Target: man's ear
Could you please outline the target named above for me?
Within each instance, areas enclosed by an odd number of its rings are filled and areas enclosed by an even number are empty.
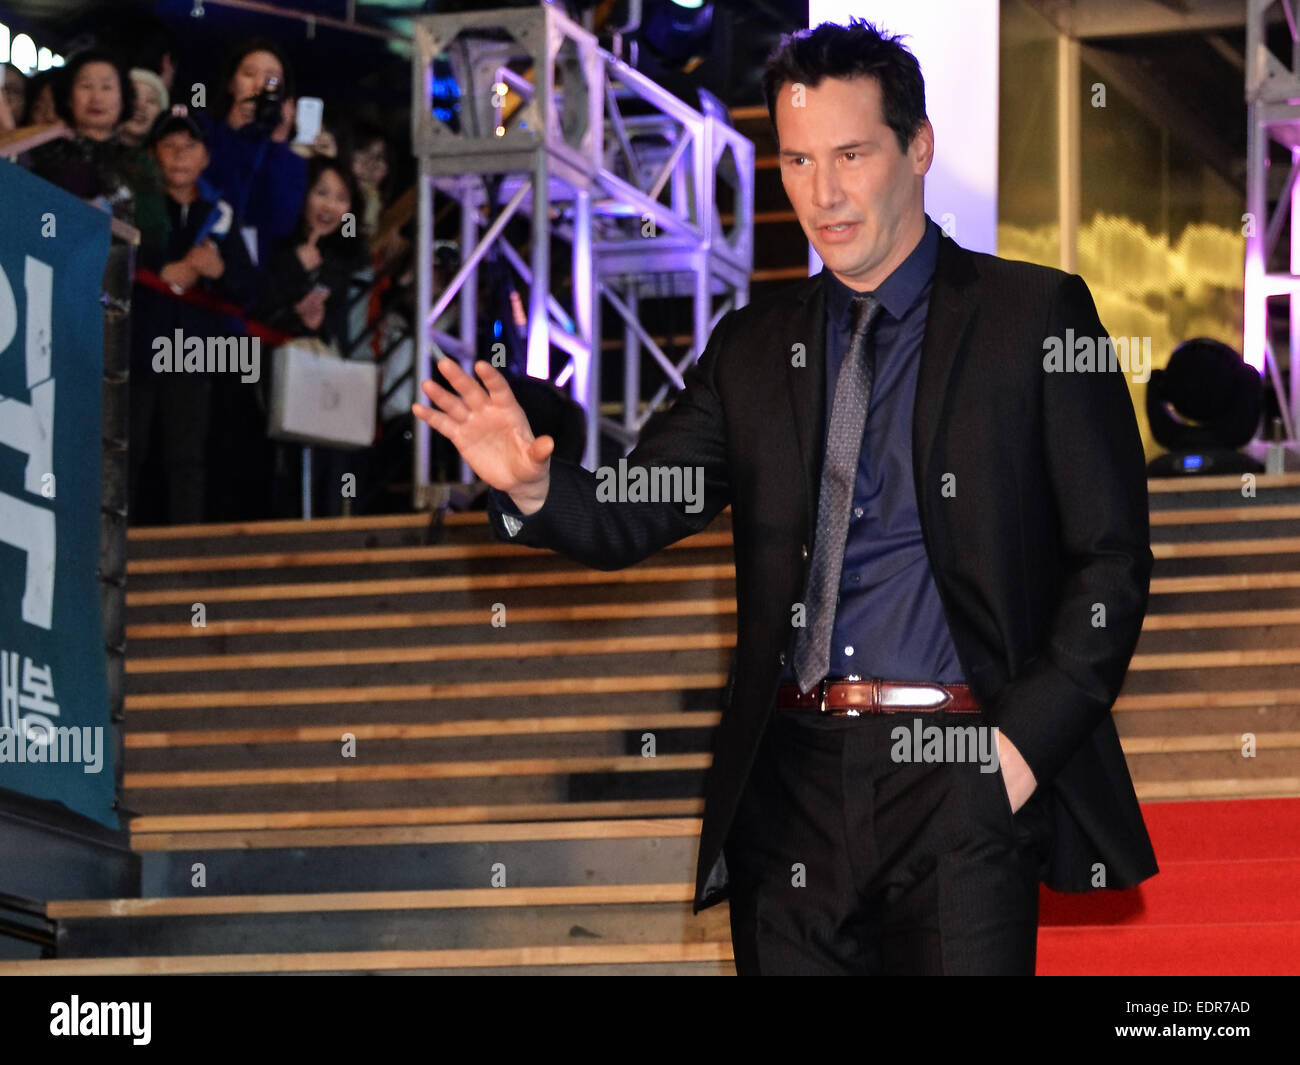
[[[924,119],[921,124],[913,135],[909,148],[908,154],[911,159],[914,173],[919,176],[926,175],[933,161],[934,149],[934,133],[932,125],[928,119]]]

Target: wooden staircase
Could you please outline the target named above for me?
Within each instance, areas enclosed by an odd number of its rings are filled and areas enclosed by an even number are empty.
[[[424,515],[131,530],[126,781],[133,847],[142,857],[141,898],[49,901],[46,914],[57,924],[58,958],[0,963],[0,974],[340,972],[733,974],[726,903],[690,915],[703,781],[736,631],[729,515],[706,531],[625,572],[589,572],[555,556],[494,542],[481,515],[453,515],[433,530]],[[1237,477],[1150,483],[1156,573],[1143,637],[1114,714],[1142,800],[1300,796],[1300,476],[1260,478],[1256,498],[1243,498]],[[785,199],[764,108],[733,108],[735,124],[756,143],[754,301],[807,274],[807,243]],[[1256,757],[1241,757],[1245,733],[1256,737]],[[1039,944],[1059,932],[1049,911]],[[684,351],[688,336],[655,337]]]
[[[57,923],[58,958],[0,963],[0,973],[258,972],[733,973],[726,904],[690,915],[703,779],[736,629],[728,512],[707,529],[628,571],[590,572],[551,554],[494,542],[482,514],[451,515],[434,528],[426,515],[136,530],[130,535],[126,783],[133,847],[143,858],[141,898],[49,902],[46,914]],[[1151,483],[1154,578],[1150,613],[1115,716],[1141,800],[1300,796],[1300,475],[1259,479],[1257,497],[1243,500],[1237,478]],[[1242,757],[1245,733],[1255,736],[1254,757]]]

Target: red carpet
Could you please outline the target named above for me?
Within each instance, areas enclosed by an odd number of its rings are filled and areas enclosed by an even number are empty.
[[[1099,891],[1080,895],[1062,894],[1042,888],[1038,962],[1039,975],[1300,975],[1300,799],[1144,803],[1143,810],[1161,872],[1130,891]]]

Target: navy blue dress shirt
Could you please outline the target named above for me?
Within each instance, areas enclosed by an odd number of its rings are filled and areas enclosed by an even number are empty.
[[[939,227],[927,217],[924,235],[915,249],[874,292],[883,307],[871,332],[875,346],[875,370],[855,487],[832,637],[828,678],[854,676],[954,684],[965,682],[926,553],[916,500],[912,461],[912,414],[939,238]],[[823,447],[832,409],[835,385],[851,332],[850,300],[857,294],[824,268],[820,275],[826,287],[826,401],[822,435]],[[507,494],[489,491],[495,508],[515,519],[521,514]],[[795,683],[790,653],[781,681]],[[824,719],[827,724],[848,719]]]
[[[874,291],[883,308],[874,326],[875,370],[847,534],[836,615],[832,633],[828,677],[854,676],[953,684],[965,682],[925,550],[916,499],[912,461],[912,414],[939,238],[939,227],[927,217],[925,232],[917,247]],[[851,335],[851,299],[857,294],[824,268],[827,316],[826,397],[822,442],[828,429],[837,378]],[[793,669],[788,664],[782,680],[794,683]]]

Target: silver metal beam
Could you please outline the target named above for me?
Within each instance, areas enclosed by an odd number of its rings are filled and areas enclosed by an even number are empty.
[[[747,303],[753,251],[753,143],[732,129],[723,108],[710,101],[702,114],[598,45],[594,36],[551,4],[414,18],[412,144],[421,173],[417,364],[420,381],[428,374],[434,324],[455,298],[460,300],[459,358],[471,369],[480,321],[477,276],[486,255],[495,247],[522,283],[527,314],[527,371],[554,380],[588,411],[584,463],[594,467],[606,438],[622,450],[631,445],[649,410],[682,386],[682,372],[700,353],[721,315]],[[623,317],[626,351],[622,360],[624,414],[621,425],[600,417],[602,300]],[[433,192],[456,199],[461,211],[461,267],[439,294],[431,290]],[[659,349],[639,317],[653,298],[689,299],[694,343],[682,367]],[[433,65],[438,59],[450,65],[459,95],[457,120],[447,123],[433,113]],[[437,499],[429,484],[430,429],[416,423],[413,499]],[[663,382],[646,385],[651,396],[642,398],[641,348],[653,354]],[[567,287],[552,276],[555,239],[566,240]],[[729,185],[732,226],[723,227],[718,206],[718,186]]]
[[[1300,21],[1297,17],[1297,0],[1248,0],[1245,90],[1247,109],[1246,240],[1243,322],[1243,352],[1247,360],[1262,369],[1276,393],[1286,441],[1295,443],[1300,417],[1300,315],[1300,191],[1294,178],[1300,163]],[[1287,397],[1276,349],[1269,334],[1269,297],[1284,296],[1289,300],[1289,335],[1290,393]],[[1289,150],[1292,165],[1277,202],[1270,210],[1268,177],[1270,146],[1276,143]],[[1292,41],[1287,58],[1279,57],[1268,48],[1268,28],[1278,17],[1280,8]],[[1292,237],[1289,260],[1285,269],[1273,262],[1274,247],[1283,228],[1288,222]]]

